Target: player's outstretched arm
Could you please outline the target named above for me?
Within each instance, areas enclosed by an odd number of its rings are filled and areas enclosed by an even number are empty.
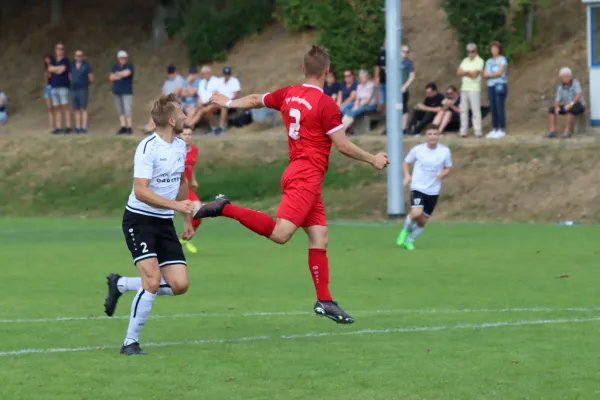
[[[140,201],[156,208],[169,209],[180,212],[184,214],[191,214],[194,210],[192,202],[188,200],[180,201],[175,200],[175,201],[166,199],[149,189],[150,179],[138,178],[134,178],[134,187],[135,197]],[[187,199],[187,192],[186,197]]]
[[[210,98],[209,103],[214,104],[224,108],[246,109],[261,108],[265,106],[262,101],[264,94],[253,94],[237,99],[232,100],[226,96],[220,93],[216,93]]]
[[[362,149],[349,140],[346,136],[344,128],[330,135],[330,137],[335,147],[343,154],[350,158],[367,163],[380,170],[386,167],[389,163],[386,153],[382,153],[372,154]]]

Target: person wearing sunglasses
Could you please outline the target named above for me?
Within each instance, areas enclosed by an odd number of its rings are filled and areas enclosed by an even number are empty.
[[[452,131],[458,131],[460,127],[460,106],[461,98],[455,86],[451,85],[446,89],[445,98],[442,102],[443,109],[436,114],[433,124],[438,127],[438,134],[442,135],[445,130]]]
[[[461,63],[457,71],[457,76],[462,78],[461,91],[461,105],[460,103],[461,114],[460,137],[466,137],[469,126],[469,116],[470,110],[472,115],[472,123],[474,131],[476,137],[482,137],[481,93],[481,88],[482,72],[484,68],[484,61],[478,54],[476,43],[470,43],[466,46],[467,56]]]

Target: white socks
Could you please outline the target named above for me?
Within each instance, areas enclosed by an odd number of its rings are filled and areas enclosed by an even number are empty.
[[[129,291],[138,291],[141,287],[141,277],[122,277],[117,281],[118,290],[122,293]],[[174,296],[173,292],[166,282],[162,276],[161,278],[160,287],[156,294],[159,295],[163,295]]]
[[[413,227],[413,222],[410,217],[410,215],[407,215],[404,226],[404,230],[410,233],[412,231]]]
[[[130,320],[124,345],[126,346],[132,343],[139,342],[139,335],[151,311],[153,302],[157,295],[148,292],[141,288],[140,288],[133,300],[131,309]]]
[[[407,242],[412,243],[416,240],[418,236],[422,234],[424,230],[424,227],[420,227],[415,224],[413,224],[413,227],[411,232],[408,237]]]

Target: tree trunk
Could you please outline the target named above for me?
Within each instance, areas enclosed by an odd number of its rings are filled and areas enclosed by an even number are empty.
[[[536,5],[534,1],[533,1],[527,6],[527,10],[526,33],[526,41],[527,43],[531,43],[534,33],[535,15]]]
[[[167,34],[165,21],[167,17],[167,7],[160,1],[156,3],[154,15],[152,23],[152,43],[154,50],[160,49],[166,42]]]
[[[53,24],[59,24],[63,21],[64,17],[63,2],[62,0],[50,0],[50,22]]]

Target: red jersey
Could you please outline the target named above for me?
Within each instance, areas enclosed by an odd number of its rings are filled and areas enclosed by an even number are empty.
[[[305,84],[282,88],[270,93],[265,94],[262,101],[265,106],[280,111],[288,132],[289,158],[290,163],[297,160],[309,160],[317,169],[323,173],[327,171],[332,142],[329,135],[343,129],[340,109],[332,98],[323,93],[322,89],[312,85]]]
[[[194,145],[190,145],[190,147],[186,155],[185,164],[185,176],[189,183],[191,183],[193,170],[196,164],[198,152],[198,148]]]

